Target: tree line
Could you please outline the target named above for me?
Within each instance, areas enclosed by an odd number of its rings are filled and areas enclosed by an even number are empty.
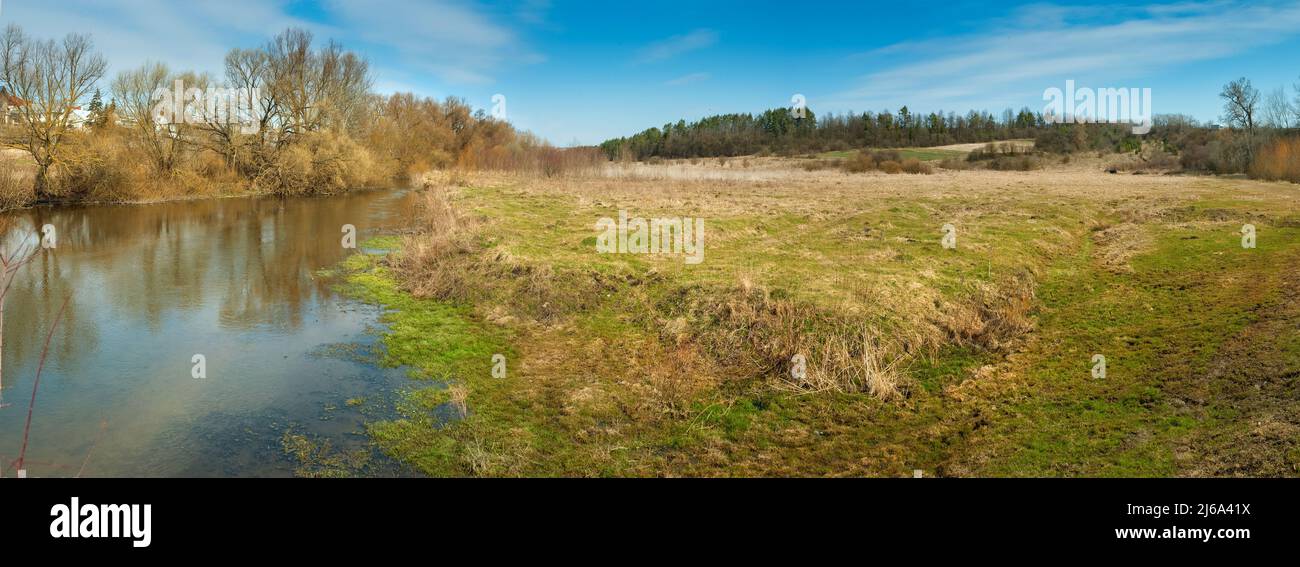
[[[816,115],[811,109],[774,108],[759,114],[729,114],[710,116],[689,123],[683,120],[643,131],[634,135],[605,141],[599,146],[609,159],[683,158],[770,154],[788,155],[861,148],[892,148],[987,142],[1021,138],[1032,138],[1050,125],[1043,114],[1024,108],[1019,111],[1005,110],[999,118],[986,111],[917,113],[904,106],[895,111]]]
[[[1226,84],[1219,94],[1224,106],[1221,124],[1199,122],[1189,116],[1173,114],[1155,115],[1149,134],[1136,136],[1128,124],[1086,123],[1062,123],[1029,108],[1007,109],[997,116],[986,111],[917,113],[904,106],[895,111],[816,115],[811,109],[774,108],[759,114],[721,114],[690,122],[684,120],[603,142],[599,148],[610,159],[727,157],[758,154],[797,155],[840,150],[934,146],[965,143],[984,143],[1014,139],[1034,139],[1036,151],[1061,154],[1090,151],[1105,152],[1156,152],[1174,155],[1183,169],[1219,173],[1250,173],[1261,178],[1300,179],[1295,151],[1300,148],[1295,136],[1300,126],[1300,81],[1293,86],[1293,94],[1281,86],[1264,95],[1244,77]]]
[[[230,49],[217,75],[170,67],[162,61],[149,61],[106,78],[107,63],[87,35],[70,34],[60,40],[34,38],[12,24],[0,36],[0,80],[14,103],[5,110],[12,124],[0,127],[0,144],[22,150],[30,159],[26,167],[0,172],[0,207],[63,200],[126,200],[172,194],[243,190],[283,194],[319,193],[380,184],[431,169],[488,166],[544,169],[572,158],[541,140],[454,97],[439,100],[403,93],[384,95],[373,93],[369,61],[335,41],[317,42],[310,32],[291,27],[259,46]],[[237,98],[214,106],[209,94],[215,91]],[[111,98],[104,102],[105,85]],[[84,120],[83,105],[91,112]]]

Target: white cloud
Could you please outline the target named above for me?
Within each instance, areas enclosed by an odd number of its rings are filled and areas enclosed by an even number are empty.
[[[174,68],[221,73],[224,55],[230,48],[259,46],[287,27],[307,28],[321,40],[332,38],[375,59],[367,44],[379,48],[374,54],[386,55],[388,50],[402,66],[429,74],[451,84],[480,84],[493,82],[493,74],[509,64],[532,64],[545,59],[527,49],[511,27],[497,23],[489,10],[479,5],[455,0],[369,0],[325,0],[323,5],[335,27],[308,21],[290,15],[291,0],[230,0],[191,2],[174,2],[167,0],[127,0],[111,3],[94,0],[60,0],[56,2],[10,2],[5,5],[0,24],[17,23],[28,32],[41,37],[60,37],[69,32],[89,33],[110,63],[110,73],[137,66],[148,60],[162,61]],[[543,18],[547,2],[532,0],[523,5],[529,18]]]
[[[117,71],[138,66],[148,60],[161,61],[176,69],[220,72],[225,53],[232,47],[259,45],[286,27],[296,26],[319,30],[320,26],[313,26],[284,13],[285,0],[223,0],[219,3],[205,2],[172,2],[164,0],[127,0],[111,3],[88,0],[61,0],[57,2],[7,2],[4,8],[2,24],[19,24],[27,33],[44,38],[57,38],[69,33],[89,34],[110,64],[110,76]]]
[[[394,49],[405,65],[432,73],[444,81],[455,84],[485,84],[493,81],[492,73],[509,64],[526,64],[541,61],[543,57],[526,49],[513,30],[494,21],[483,8],[473,4],[448,0],[423,1],[411,0],[377,0],[362,2],[347,0],[329,0],[326,4],[331,12],[347,23],[347,30],[362,40]]]
[[[1112,86],[1143,87],[1141,77],[1187,63],[1229,57],[1300,34],[1300,2],[1241,3],[1213,2],[1169,4],[1147,7],[1135,15],[1132,8],[1097,6],[1082,7],[1034,6],[1019,11],[1014,18],[990,31],[964,37],[896,44],[855,57],[882,61],[886,69],[863,76],[858,87],[832,96],[824,103],[843,108],[876,108],[905,102],[919,108],[960,108],[1022,101],[1069,78],[1096,77]]]
[[[684,35],[676,35],[650,44],[637,51],[636,61],[640,63],[648,63],[670,59],[689,52],[709,47],[717,43],[718,35],[715,31],[707,29],[698,29]]]
[[[672,79],[665,82],[664,84],[670,86],[678,86],[706,80],[712,76],[708,73],[704,72],[696,72]]]

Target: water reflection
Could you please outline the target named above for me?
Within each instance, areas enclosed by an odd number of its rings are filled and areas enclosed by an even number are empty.
[[[3,354],[3,397],[11,406],[0,410],[0,454],[5,476],[19,449],[28,396],[46,332],[65,297],[72,297],[53,340],[39,394],[28,456],[32,475],[58,476],[79,468],[104,419],[109,423],[85,471],[89,475],[201,475],[286,474],[291,470],[278,446],[278,427],[301,423],[300,433],[353,438],[362,417],[357,408],[343,406],[344,399],[372,397],[398,383],[402,373],[372,368],[355,360],[311,355],[322,344],[369,341],[364,329],[375,320],[374,310],[339,299],[315,272],[355,252],[341,248],[342,225],[355,224],[362,238],[409,224],[412,198],[405,191],[378,191],[323,198],[202,200],[142,206],[106,206],[32,209],[0,218],[1,243],[10,248],[48,223],[57,229],[57,245],[17,274],[6,300]],[[191,357],[198,352],[207,358],[207,380],[190,378]]]

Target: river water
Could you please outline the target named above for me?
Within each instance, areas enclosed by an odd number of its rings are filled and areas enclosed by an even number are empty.
[[[382,417],[406,379],[405,370],[381,368],[366,361],[377,343],[377,309],[339,296],[318,272],[361,250],[344,248],[342,226],[354,225],[358,242],[410,225],[413,194],[402,189],[313,198],[232,198],[140,205],[37,208],[2,215],[0,227],[7,250],[48,224],[55,228],[56,244],[19,271],[5,300],[0,428],[0,476],[14,477],[42,345],[62,302],[71,299],[51,341],[34,408],[24,466],[30,476],[288,476],[303,464],[287,440],[304,439],[333,453],[369,451],[363,422]],[[360,474],[389,475],[405,471],[375,454]],[[196,355],[202,355],[207,377],[194,378]]]

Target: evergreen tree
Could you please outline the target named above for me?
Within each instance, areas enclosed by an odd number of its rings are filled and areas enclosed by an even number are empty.
[[[96,88],[88,106],[89,115],[87,119],[87,126],[94,128],[98,128],[101,124],[101,119],[104,108],[100,89]]]
[[[91,113],[92,117],[97,117],[99,113],[103,110],[103,105],[101,91],[97,88],[95,91],[89,104],[88,111]]]

